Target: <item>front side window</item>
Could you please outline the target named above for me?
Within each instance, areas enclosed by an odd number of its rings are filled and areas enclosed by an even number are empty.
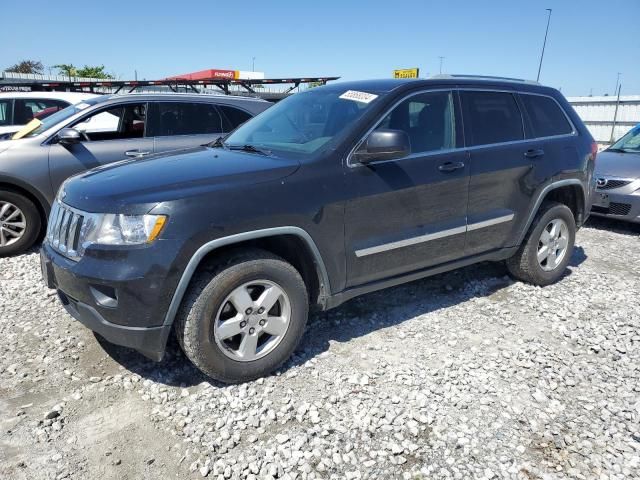
[[[0,126],[6,126],[11,124],[11,113],[12,101],[8,99],[4,100],[0,100]]]
[[[89,141],[94,141],[124,139],[141,138],[144,136],[146,115],[146,103],[128,104],[111,107],[84,118],[71,127],[84,133]]]
[[[405,130],[409,138],[412,154],[437,151],[456,147],[454,106],[452,92],[433,92],[415,95],[403,101],[390,112],[376,128],[381,129]]]
[[[226,139],[225,144],[233,148],[249,145],[286,155],[293,154],[298,158],[313,154],[355,125],[359,118],[373,105],[379,101],[377,94],[367,92],[351,91],[344,89],[319,87],[300,93],[279,102],[251,120],[241,126]]]
[[[148,136],[153,136],[160,137],[165,136],[188,135],[222,133],[223,131],[222,119],[215,105],[211,104],[203,103],[162,102],[158,102],[156,108],[155,119],[150,127]]]
[[[505,92],[471,91],[462,91],[461,96],[465,128],[465,134],[468,146],[476,146],[522,140],[524,136],[522,119],[521,114],[513,94]]]
[[[520,96],[530,121],[534,136],[539,138],[567,134],[571,133],[573,129],[560,107],[552,98],[540,95],[520,94]]]

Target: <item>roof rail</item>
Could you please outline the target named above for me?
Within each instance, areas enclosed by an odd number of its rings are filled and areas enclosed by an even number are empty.
[[[496,76],[475,75],[463,74],[437,74],[428,78],[435,79],[473,79],[496,80],[512,82],[532,84],[536,85],[540,85],[540,83],[536,81],[516,78]]]

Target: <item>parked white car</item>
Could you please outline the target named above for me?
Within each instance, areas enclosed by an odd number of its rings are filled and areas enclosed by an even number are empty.
[[[68,106],[98,96],[94,94],[74,92],[5,92],[0,94],[0,138],[18,131],[26,124],[35,118],[41,120],[54,113]]]

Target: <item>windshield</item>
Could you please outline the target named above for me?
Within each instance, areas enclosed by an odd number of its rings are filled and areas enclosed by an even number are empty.
[[[42,120],[39,126],[28,133],[21,138],[27,138],[36,136],[45,131],[51,128],[57,124],[71,117],[77,113],[92,105],[86,101],[85,101],[67,107],[49,116]]]
[[[608,149],[610,150],[619,151],[633,153],[640,153],[640,126],[638,126],[629,132]]]
[[[240,127],[225,140],[225,145],[231,148],[257,148],[264,151],[272,151],[307,156],[313,154],[354,123],[377,99],[378,95],[362,92],[318,88],[296,94],[280,102]]]

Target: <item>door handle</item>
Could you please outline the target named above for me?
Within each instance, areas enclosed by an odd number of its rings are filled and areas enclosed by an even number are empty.
[[[544,154],[545,153],[543,149],[528,149],[524,154],[525,157],[530,158],[535,158],[543,156]]]
[[[464,168],[465,164],[462,162],[447,162],[440,165],[439,165],[438,169],[442,172],[448,173],[451,172]]]
[[[150,154],[152,152],[148,151],[131,150],[129,151],[124,152],[125,156],[132,157],[142,157]]]

